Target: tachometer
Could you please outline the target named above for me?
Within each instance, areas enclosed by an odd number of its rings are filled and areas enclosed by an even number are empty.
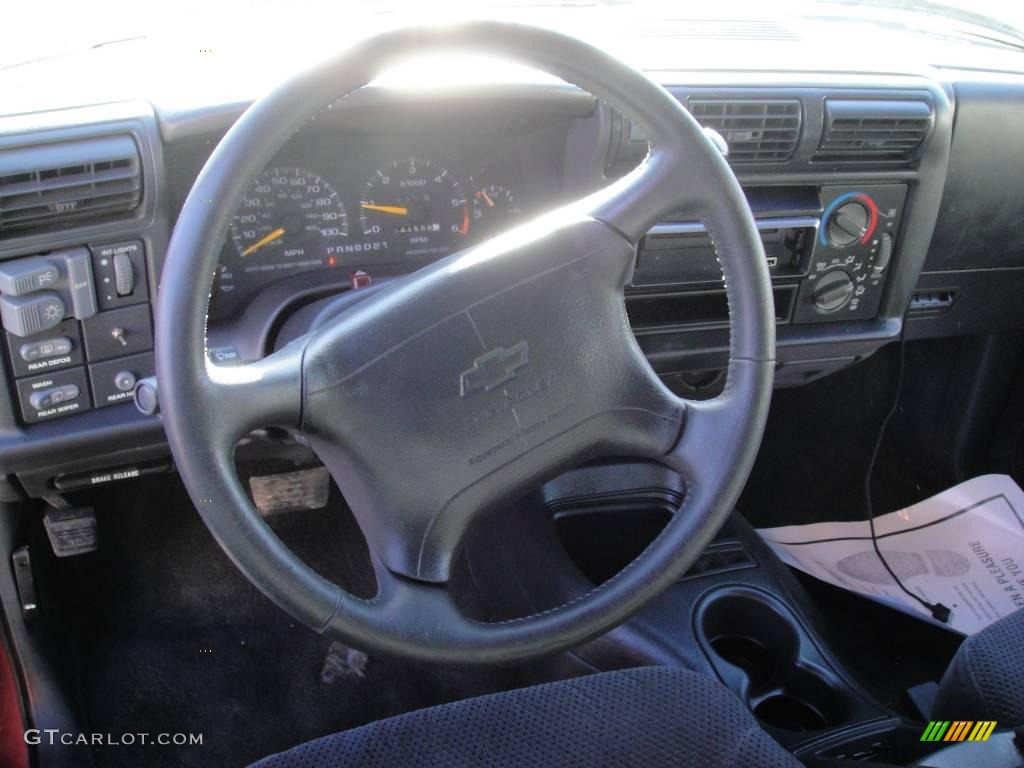
[[[347,213],[336,191],[324,179],[302,168],[290,167],[276,167],[264,171],[256,180],[250,192],[245,195],[231,225],[231,237],[242,260],[258,258],[260,262],[270,262],[282,266],[311,259],[325,259],[348,234]]]
[[[360,205],[360,222],[365,235],[376,238],[400,238],[408,256],[440,255],[460,247],[460,241],[468,234],[470,223],[470,207],[462,184],[447,170],[425,160],[409,158],[395,161],[376,171],[364,185]]]

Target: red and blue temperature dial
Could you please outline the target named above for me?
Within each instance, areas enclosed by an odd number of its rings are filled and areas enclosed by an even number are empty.
[[[856,244],[867,244],[876,230],[878,221],[878,208],[872,197],[860,192],[850,192],[837,197],[825,210],[823,216],[823,225],[819,230],[819,239],[822,245],[843,248]]]

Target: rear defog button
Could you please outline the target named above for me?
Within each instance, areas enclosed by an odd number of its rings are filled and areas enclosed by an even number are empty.
[[[32,362],[40,359],[68,355],[72,349],[72,340],[66,337],[57,337],[39,341],[29,342],[21,345],[19,351],[20,357],[26,362]]]

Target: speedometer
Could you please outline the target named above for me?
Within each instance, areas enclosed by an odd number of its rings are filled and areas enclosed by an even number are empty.
[[[396,239],[408,256],[441,255],[457,248],[468,233],[470,222],[470,207],[462,184],[447,170],[428,161],[414,158],[395,161],[376,171],[364,185],[360,202],[360,221],[365,235],[375,238]]]
[[[265,170],[256,180],[250,192],[245,195],[231,225],[231,238],[242,260],[258,259],[262,264],[268,262],[281,266],[316,259],[323,259],[335,252],[338,245],[348,234],[347,214],[337,192],[321,177],[304,169],[295,167],[277,167]]]

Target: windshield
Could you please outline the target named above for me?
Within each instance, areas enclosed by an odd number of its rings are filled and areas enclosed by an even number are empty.
[[[0,68],[106,47],[157,39],[209,51],[241,48],[257,58],[280,46],[293,47],[299,35],[320,46],[325,38],[338,43],[398,24],[432,21],[452,21],[482,16],[545,24],[580,34],[588,27],[613,32],[621,21],[646,17],[661,21],[714,20],[720,22],[826,16],[858,22],[866,20],[889,20],[914,28],[924,24],[931,31],[955,32],[991,42],[1024,47],[1024,3],[1001,0],[953,0],[941,3],[918,0],[785,0],[769,4],[744,0],[719,0],[697,3],[660,0],[477,0],[472,5],[444,0],[370,0],[361,3],[332,0],[173,0],[164,4],[142,0],[103,0],[94,4],[75,0],[55,0],[24,4],[5,10],[5,27],[18,32],[7,36],[0,52]]]

